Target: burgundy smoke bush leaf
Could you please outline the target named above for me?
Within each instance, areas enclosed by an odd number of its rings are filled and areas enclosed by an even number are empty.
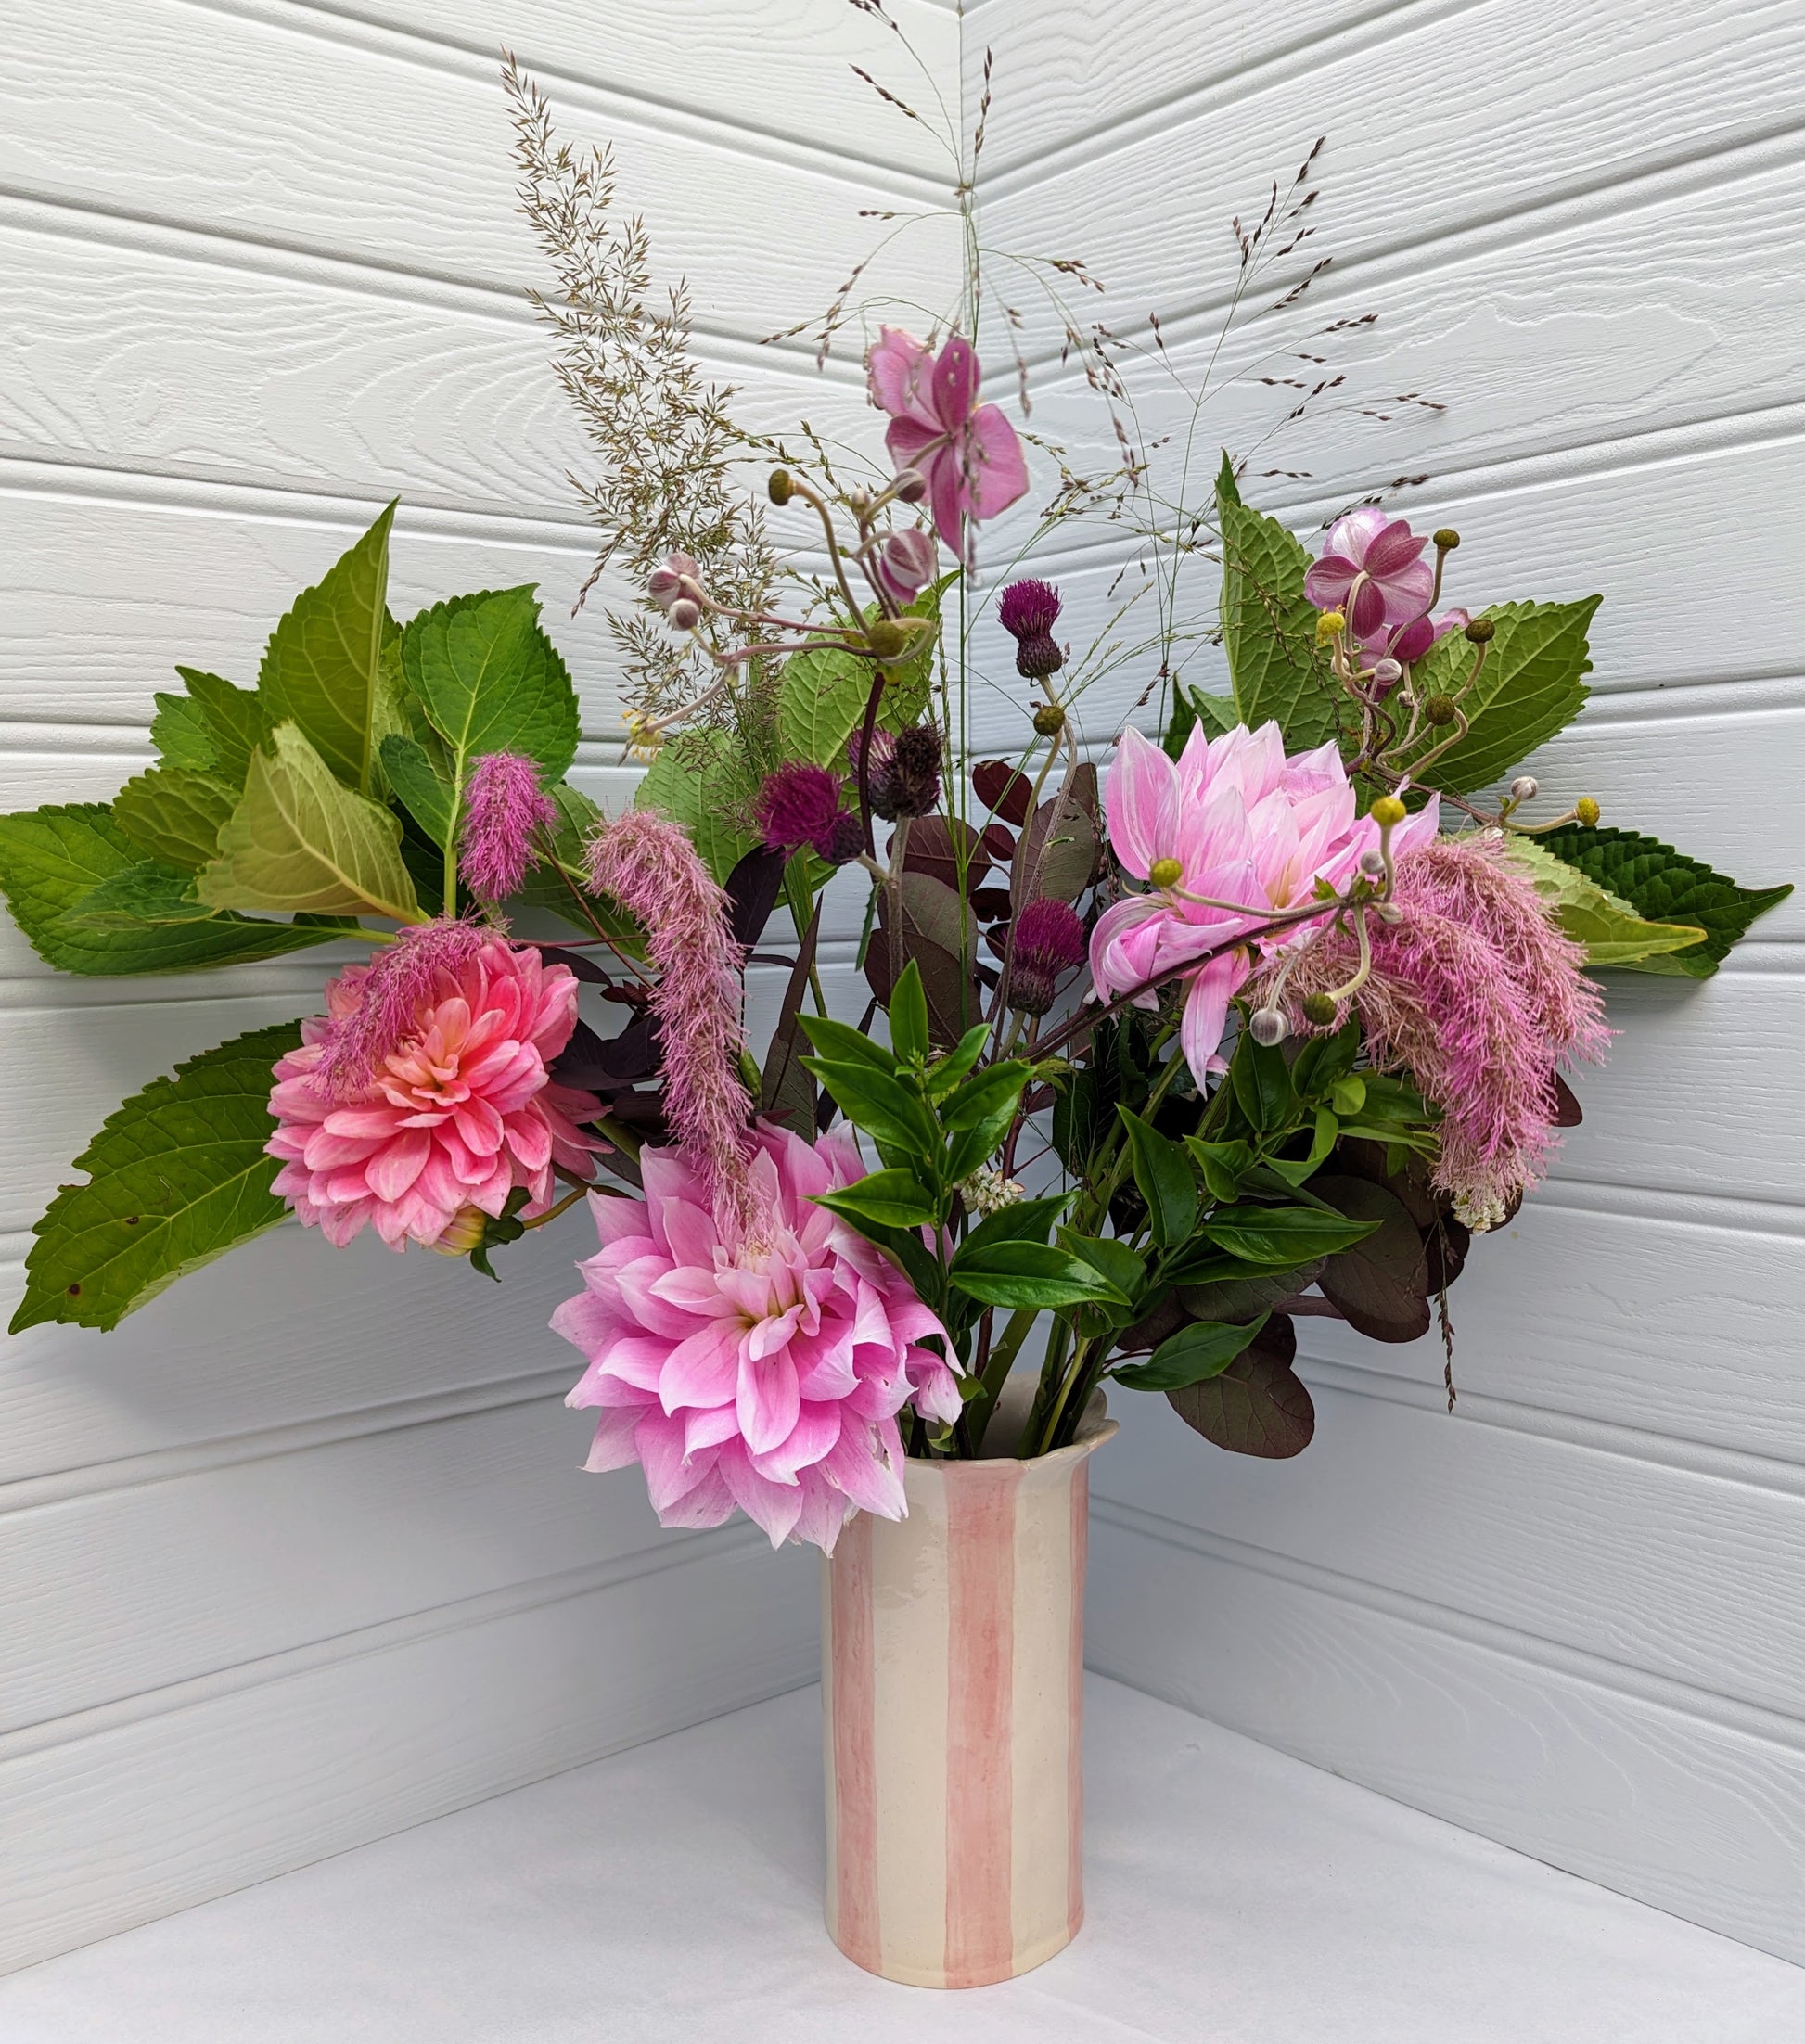
[[[1019,826],[1026,820],[1032,793],[1032,783],[1028,777],[1005,760],[988,760],[977,763],[972,770],[972,784],[977,796],[992,814],[1006,823]]]
[[[1217,1377],[1166,1394],[1171,1404],[1184,1421],[1213,1444],[1231,1451],[1268,1459],[1286,1459],[1300,1453],[1313,1437],[1314,1411],[1308,1390],[1291,1368],[1297,1348],[1295,1327],[1287,1317],[1270,1320],[1255,1341]]]
[[[910,826],[903,870],[928,875],[953,890],[959,887],[959,858],[966,860],[966,886],[967,893],[976,888],[992,868],[992,861],[978,832],[968,824],[936,814],[919,817]]]
[[[1417,1339],[1428,1331],[1430,1321],[1428,1270],[1422,1233],[1402,1202],[1383,1187],[1359,1177],[1320,1176],[1312,1181],[1311,1190],[1352,1220],[1378,1221],[1377,1233],[1326,1259],[1318,1281],[1321,1291],[1358,1332],[1376,1340],[1398,1343]]]

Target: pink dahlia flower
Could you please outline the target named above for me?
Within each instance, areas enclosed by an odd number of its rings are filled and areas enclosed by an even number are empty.
[[[935,527],[950,550],[964,559],[964,520],[983,521],[996,517],[1027,492],[1028,473],[1020,443],[1007,418],[996,405],[979,403],[980,368],[971,342],[954,334],[935,355],[927,346],[899,329],[885,327],[866,358],[871,403],[891,415],[885,443],[897,466],[915,468],[927,481]]]
[[[1305,578],[1305,596],[1317,609],[1344,609],[1351,633],[1368,654],[1409,662],[1420,658],[1440,637],[1471,620],[1464,609],[1453,609],[1433,621],[1427,616],[1436,581],[1432,566],[1422,557],[1427,542],[1413,533],[1407,522],[1391,518],[1376,506],[1366,505],[1347,514],[1330,526],[1324,555],[1312,564]]]
[[[873,1247],[810,1197],[855,1182],[864,1170],[851,1144],[833,1134],[813,1143],[766,1124],[755,1131],[751,1176],[762,1214],[761,1241],[718,1220],[709,1188],[678,1152],[642,1151],[646,1200],[591,1196],[602,1249],[582,1266],[585,1289],[557,1310],[551,1326],[590,1358],[590,1366],[566,1402],[601,1414],[586,1467],[596,1472],[642,1463],[652,1504],[665,1527],[712,1527],[740,1507],[778,1544],[791,1536],[830,1551],[846,1518],[858,1507],[895,1519],[905,1514],[898,1413],[904,1405],[950,1423],[961,1403],[949,1366],[920,1343],[944,1331],[904,1278]]]
[[[529,1217],[551,1204],[554,1164],[587,1175],[591,1152],[603,1146],[578,1127],[601,1111],[595,1097],[549,1080],[547,1064],[568,1044],[577,1019],[577,983],[566,966],[544,965],[536,950],[490,939],[434,967],[392,1041],[373,1048],[367,1082],[347,1095],[335,1094],[320,1070],[336,1040],[353,1031],[377,966],[352,965],[326,985],[328,1015],[302,1022],[303,1046],[277,1062],[270,1106],[280,1126],[265,1148],[284,1163],[273,1184],[302,1221],[342,1247],[368,1223],[390,1248],[435,1245],[467,1208],[500,1217],[513,1190],[527,1189]]]
[[[1240,726],[1210,742],[1197,726],[1176,762],[1133,728],[1123,734],[1105,784],[1105,805],[1112,850],[1125,871],[1145,881],[1160,866],[1161,882],[1107,909],[1093,930],[1090,953],[1093,980],[1105,1000],[1178,976],[1188,981],[1180,1040],[1197,1077],[1222,1065],[1217,1054],[1230,1001],[1253,970],[1257,957],[1298,940],[1308,923],[1238,945],[1233,939],[1283,911],[1308,903],[1319,879],[1338,890],[1352,877],[1362,853],[1379,843],[1378,825],[1355,814],[1355,797],[1334,743],[1287,759],[1276,722],[1253,731]],[[1432,840],[1439,825],[1434,798],[1393,832],[1394,851]],[[1148,990],[1139,1004],[1153,1006],[1156,994]]]

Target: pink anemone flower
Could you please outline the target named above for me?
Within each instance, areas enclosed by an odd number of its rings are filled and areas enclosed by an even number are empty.
[[[374,965],[353,965],[326,985],[328,1015],[302,1022],[302,1046],[277,1062],[270,1110],[280,1125],[266,1150],[284,1163],[273,1184],[302,1221],[342,1247],[368,1223],[390,1248],[433,1245],[469,1209],[498,1218],[516,1189],[528,1190],[527,1217],[544,1211],[552,1200],[554,1163],[588,1176],[591,1152],[606,1146],[578,1127],[601,1112],[595,1097],[549,1079],[548,1064],[567,1045],[577,1022],[577,982],[566,966],[544,965],[536,950],[491,938],[421,974],[409,1013],[395,1018],[393,1041],[371,1043],[365,1080],[345,1095],[334,1091],[320,1067],[338,1038],[355,1026]]]
[[[924,344],[898,329],[885,327],[866,358],[871,403],[891,415],[885,443],[898,468],[913,467],[926,479],[934,524],[941,539],[956,556],[965,558],[964,519],[989,520],[1016,502],[1029,488],[1026,463],[1016,431],[997,405],[979,403],[980,368],[971,342],[954,334],[936,355]]]
[[[1434,568],[1423,556],[1427,541],[1413,533],[1406,520],[1393,519],[1376,506],[1365,505],[1346,514],[1329,528],[1324,554],[1311,565],[1305,578],[1305,597],[1319,610],[1344,609],[1351,632],[1368,655],[1409,662],[1420,658],[1438,639],[1470,621],[1465,609],[1453,609],[1432,620],[1427,615],[1435,584]]]
[[[1355,814],[1355,797],[1334,743],[1287,758],[1279,726],[1271,722],[1251,732],[1242,725],[1210,742],[1197,725],[1176,762],[1133,728],[1123,734],[1105,784],[1105,805],[1112,850],[1126,873],[1146,881],[1159,865],[1163,881],[1107,909],[1092,933],[1090,958],[1095,990],[1107,1000],[1146,986],[1137,1004],[1153,1006],[1157,984],[1176,976],[1187,983],[1180,1041],[1197,1079],[1223,1065],[1218,1054],[1230,1002],[1262,956],[1295,941],[1316,926],[1308,922],[1235,945],[1235,938],[1312,899],[1319,880],[1338,890],[1353,876],[1362,853],[1379,843],[1378,825]],[[1393,831],[1394,852],[1433,840],[1440,824],[1436,799]]]
[[[600,1410],[589,1470],[643,1465],[652,1504],[665,1527],[713,1527],[741,1507],[778,1544],[791,1537],[830,1551],[846,1518],[860,1507],[893,1520],[905,1514],[898,1413],[905,1404],[949,1424],[960,1412],[960,1394],[948,1364],[921,1343],[944,1330],[897,1269],[813,1197],[859,1180],[864,1168],[849,1142],[831,1134],[813,1143],[767,1124],[754,1131],[750,1177],[760,1224],[755,1233],[718,1217],[710,1191],[679,1152],[649,1148],[641,1153],[646,1199],[591,1195],[602,1249],[581,1266],[585,1290],[557,1309],[551,1325],[591,1360],[567,1403]]]

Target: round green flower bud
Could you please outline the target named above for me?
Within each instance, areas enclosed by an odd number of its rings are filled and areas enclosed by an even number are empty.
[[[895,660],[906,651],[914,637],[897,621],[880,618],[867,625],[864,635],[866,644],[872,653],[881,661]]]
[[[1032,717],[1032,727],[1038,735],[1050,737],[1057,735],[1065,726],[1066,713],[1061,706],[1054,702],[1037,707]]]
[[[1337,1013],[1337,1003],[1328,994],[1321,992],[1314,992],[1305,997],[1302,1003],[1302,1011],[1306,1018],[1315,1026],[1325,1027],[1334,1024]]]
[[[1457,708],[1453,698],[1445,694],[1438,694],[1427,698],[1424,705],[1424,716],[1431,725],[1445,726],[1454,722],[1457,715]]]
[[[1460,534],[1453,528],[1440,528],[1432,535],[1434,546],[1442,551],[1452,551],[1460,544]]]
[[[1370,811],[1373,820],[1382,827],[1394,827],[1404,820],[1407,813],[1404,804],[1395,796],[1386,795],[1375,801]]]
[[[1598,824],[1601,813],[1600,805],[1594,798],[1582,797],[1575,803],[1575,812],[1578,823],[1586,827],[1594,827]]]
[[[1480,645],[1490,641],[1495,634],[1495,624],[1493,620],[1481,617],[1473,620],[1465,629],[1465,636],[1472,644]]]
[[[1154,861],[1148,871],[1148,880],[1153,887],[1159,889],[1171,888],[1178,885],[1183,876],[1183,869],[1180,860],[1168,857]]]
[[[794,492],[794,485],[787,469],[779,467],[773,470],[768,479],[767,488],[770,500],[775,505],[782,506],[789,502]]]

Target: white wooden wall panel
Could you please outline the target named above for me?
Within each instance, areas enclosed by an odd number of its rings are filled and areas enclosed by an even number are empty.
[[[1801,16],[1781,4],[1566,9],[1545,5],[1137,6],[1110,34],[1082,0],[979,0],[966,24],[967,105],[989,44],[996,92],[981,198],[987,243],[1082,255],[1111,288],[1100,313],[1124,334],[1157,310],[1174,366],[1192,372],[1209,356],[1235,275],[1229,215],[1248,215],[1326,130],[1317,236],[1274,278],[1274,298],[1325,252],[1337,259],[1301,304],[1230,344],[1220,367],[1285,375],[1312,326],[1376,312],[1374,328],[1324,343],[1350,382],[1253,464],[1308,471],[1248,485],[1302,534],[1373,487],[1421,475],[1393,499],[1419,525],[1457,525],[1453,601],[1602,592],[1591,708],[1533,763],[1553,802],[1594,792],[1614,822],[1670,837],[1749,883],[1805,877],[1805,680],[1783,587],[1805,543],[1797,331],[1805,304],[1786,223],[1805,210],[1795,96]],[[1382,1348],[1322,1321],[1300,1323],[1320,1431],[1299,1462],[1272,1466],[1213,1454],[1154,1401],[1121,1396],[1128,1425],[1095,1477],[1100,1500],[1091,1646],[1102,1667],[1388,1792],[1768,1948],[1805,1959],[1799,1822],[1805,1747],[1805,1645],[1794,1612],[1805,1563],[1805,1222],[1798,1078],[1805,913],[1792,901],[1708,985],[1614,976],[1612,1061],[1579,1082],[1587,1111],[1544,1194],[1475,1256],[1453,1297],[1460,1404],[1445,1413],[1440,1342]],[[1120,599],[1133,548],[1065,530],[1040,549],[1082,647]],[[1202,480],[1221,442],[1246,447],[1291,399],[1244,380],[1204,412]],[[1037,422],[1095,463],[1109,430],[1069,370],[1043,379]],[[1083,698],[1085,737],[1106,743],[1136,710],[1148,669],[1132,661]],[[1184,417],[1154,364],[1130,375],[1144,439],[1175,431]],[[1203,630],[1214,622],[1214,567],[1199,563],[1181,606]],[[1188,672],[1221,687],[1220,652],[1197,645]],[[1447,403],[1436,415],[1382,402],[1412,390]]]
[[[249,682],[279,613],[399,493],[391,595],[402,613],[462,589],[536,581],[582,696],[584,739],[572,777],[610,808],[629,799],[616,664],[601,613],[627,593],[610,578],[580,619],[567,615],[595,551],[566,479],[586,457],[524,292],[549,280],[515,204],[498,46],[538,67],[571,139],[613,141],[624,206],[647,217],[662,275],[688,274],[706,373],[746,386],[740,417],[879,447],[855,363],[815,376],[804,343],[762,349],[760,335],[825,305],[870,236],[860,207],[941,203],[949,179],[922,130],[879,120],[848,64],[893,65],[891,32],[838,0],[575,8],[543,1],[121,0],[54,11],[0,2],[0,807],[106,798],[149,760],[146,725],[179,659]],[[112,1335],[43,1326],[8,1343],[0,1364],[0,1966],[16,1965],[810,1678],[815,1622],[813,1568],[737,1527],[695,1538],[661,1534],[634,1476],[584,1476],[587,1424],[558,1402],[581,1362],[544,1323],[573,1285],[581,1223],[505,1252],[499,1286],[455,1264],[281,1230],[173,1288]],[[333,951],[211,975],[119,983],[60,979],[0,928],[0,1029],[19,1078],[0,1123],[0,1294],[10,1310],[32,1221],[110,1105],[181,1057],[261,1022],[314,1010]],[[952,242],[935,229],[910,236],[873,275],[907,300],[948,294]],[[896,15],[947,89],[956,92],[957,13],[939,0],[899,0]],[[836,990],[851,976],[847,913],[834,911],[823,973]],[[769,1028],[779,976],[754,972],[751,1027]]]

